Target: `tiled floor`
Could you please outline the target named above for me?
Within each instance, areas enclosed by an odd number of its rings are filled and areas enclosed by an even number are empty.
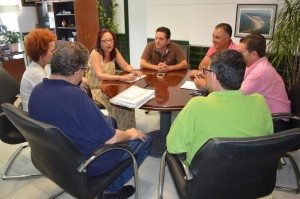
[[[58,192],[60,188],[45,177],[40,177],[32,179],[12,180],[0,180],[0,199],[4,198],[9,199],[45,199]],[[140,197],[142,199],[155,199],[157,198],[159,167],[160,159],[151,157],[148,157],[139,169]],[[152,110],[148,115],[142,110],[136,110],[138,128],[148,132],[159,128],[159,114]],[[36,172],[36,171],[30,161],[30,149],[26,149],[18,158],[10,172],[10,173],[17,174],[22,170],[23,172]],[[0,142],[0,170],[2,170],[7,160],[19,145],[10,145]],[[164,198],[169,199],[178,199],[176,191],[168,170],[166,170],[165,184],[164,189]],[[296,194],[279,191],[274,191],[273,199],[300,199],[300,194]],[[69,199],[74,198],[65,192],[64,194],[58,197],[60,199]],[[133,185],[133,179],[128,183]],[[283,179],[282,175],[280,172],[279,177]]]

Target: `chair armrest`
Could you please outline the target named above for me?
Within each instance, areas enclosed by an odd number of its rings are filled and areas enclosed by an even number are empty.
[[[181,154],[172,154],[168,153],[168,155],[170,155],[174,157],[180,165],[184,172],[185,176],[185,180],[192,180],[193,178],[192,174],[190,173],[189,168],[185,165],[184,160],[186,159],[186,155],[184,154],[185,155]]]
[[[136,160],[133,153],[132,149],[127,145],[122,143],[119,143],[115,144],[105,144],[98,148],[94,151],[92,156],[86,161],[81,164],[77,169],[80,172],[85,172],[88,165],[92,163],[97,157],[102,155],[112,150],[122,150],[128,152],[131,157],[134,164],[135,166],[136,164]]]
[[[282,119],[286,118],[289,119],[300,120],[300,117],[297,116],[291,113],[273,113],[272,116],[273,120]]]

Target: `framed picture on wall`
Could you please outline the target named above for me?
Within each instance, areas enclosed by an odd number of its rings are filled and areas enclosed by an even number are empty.
[[[40,1],[38,0],[22,0],[22,6],[35,6],[35,2]]]
[[[275,21],[276,18],[277,4],[237,4],[236,18],[235,31],[235,37],[242,37],[252,32],[256,32],[261,34],[266,37],[264,38],[271,39],[272,35],[274,31]]]

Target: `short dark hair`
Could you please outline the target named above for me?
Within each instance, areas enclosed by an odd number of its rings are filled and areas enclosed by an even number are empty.
[[[170,29],[165,27],[160,27],[156,29],[156,32],[161,32],[165,33],[167,39],[170,39],[171,35]]]
[[[243,81],[246,67],[246,63],[241,53],[235,50],[229,49],[225,49],[227,50],[220,50],[215,53],[210,64],[210,70],[214,72],[215,73],[218,80],[223,88],[229,90],[238,90],[240,87]]]
[[[78,42],[62,42],[56,49],[54,52],[53,57],[50,64],[51,64],[51,74],[55,74],[67,77],[70,76],[80,69],[85,67],[87,63],[89,56],[89,52],[87,48],[82,44]]]
[[[256,33],[252,33],[250,34],[245,36],[240,39],[240,43],[244,43],[246,45],[246,49],[250,52],[256,51],[259,57],[263,57],[265,56],[266,48],[266,40],[264,36],[260,34]]]
[[[217,25],[216,24],[215,29],[216,29],[220,28],[224,30],[229,36],[230,38],[232,35],[232,28],[230,24],[225,23],[221,23]]]

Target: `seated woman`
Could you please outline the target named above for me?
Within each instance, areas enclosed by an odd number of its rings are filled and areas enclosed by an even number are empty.
[[[23,74],[20,87],[20,91],[22,103],[22,107],[24,111],[28,111],[28,104],[29,98],[33,88],[45,78],[48,76],[45,70],[45,66],[50,63],[53,55],[53,51],[55,50],[55,42],[57,38],[55,34],[51,33],[49,29],[35,29],[29,33],[26,37],[25,42],[25,53],[32,61]]]
[[[125,107],[117,106],[110,104],[108,98],[105,94],[101,92],[100,85],[103,80],[115,80],[122,81],[133,80],[136,78],[133,76],[141,76],[142,73],[133,69],[133,67],[128,64],[122,56],[118,49],[116,48],[117,44],[117,40],[114,33],[107,29],[103,29],[98,32],[95,49],[91,53],[89,61],[90,71],[86,75],[88,82],[93,94],[94,99],[98,101],[104,105],[108,111],[108,116],[115,118],[118,124],[118,129],[124,130],[137,127],[136,126],[134,109],[130,109]],[[132,74],[123,75],[119,75],[115,74],[115,62],[120,66],[122,70]]]

